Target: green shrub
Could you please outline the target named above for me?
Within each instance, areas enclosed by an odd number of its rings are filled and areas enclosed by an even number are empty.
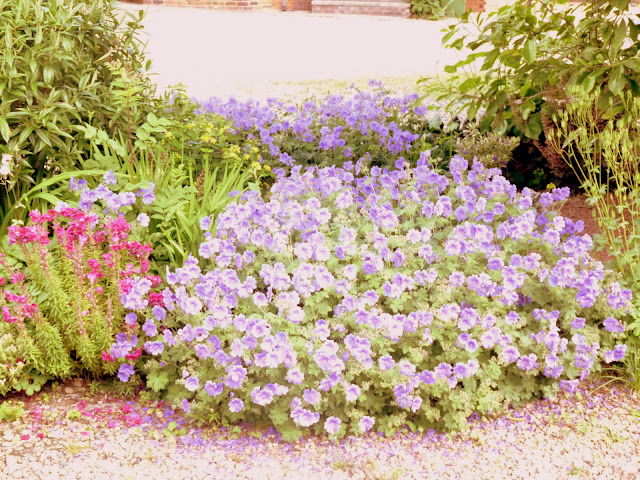
[[[466,127],[457,141],[456,148],[457,153],[467,158],[472,158],[477,157],[480,162],[487,168],[503,168],[510,162],[514,150],[520,143],[520,139],[516,137],[508,137],[494,134],[491,132],[481,133],[475,124]]]
[[[136,18],[131,13],[115,12],[115,1],[99,0],[88,2],[80,0],[0,0],[0,41],[3,51],[0,61],[0,142],[0,153],[11,155],[10,174],[4,176],[0,208],[0,225],[7,226],[9,217],[25,220],[29,205],[20,206],[24,195],[32,186],[57,173],[73,169],[77,158],[86,153],[88,145],[79,126],[90,125],[104,130],[113,136],[119,133],[127,136],[146,115],[153,101],[148,94],[153,89],[144,74],[150,63],[144,63],[143,48],[138,40],[143,12]]]
[[[614,263],[623,276],[623,283],[637,292],[640,286],[640,171],[640,126],[637,120],[640,116],[640,100],[629,95],[624,100],[624,110],[631,115],[632,121],[622,119],[607,122],[603,127],[598,121],[597,105],[598,90],[589,96],[577,90],[563,110],[553,117],[555,128],[549,132],[548,142],[574,172],[580,181],[589,203],[594,206],[593,215],[603,233],[599,237],[608,254],[613,257]],[[638,323],[634,325],[636,335],[640,335],[640,308],[635,312]]]
[[[62,202],[45,214],[34,211],[30,213],[31,226],[9,226],[10,255],[0,252],[0,283],[3,287],[3,294],[0,298],[0,337],[2,344],[0,383],[0,395],[16,389],[32,394],[49,378],[65,378],[84,373],[97,378],[113,372],[112,364],[105,362],[104,354],[123,326],[124,312],[121,297],[129,291],[132,282],[142,276],[150,285],[162,280],[148,274],[150,247],[128,239],[131,226],[122,218],[69,207]],[[152,195],[152,189],[130,189],[125,193],[111,197],[110,210],[117,204],[135,203],[137,193],[144,201]],[[92,204],[84,197],[80,204],[85,210]]]
[[[15,404],[11,400],[3,402],[0,406],[0,421],[13,422],[13,421],[21,419],[26,413],[24,409],[24,404],[21,402],[16,402]]]
[[[441,6],[439,0],[411,0],[410,5],[410,9],[411,13],[417,17],[433,20],[442,18],[445,14],[445,10]]]
[[[624,356],[626,346],[619,344],[631,291],[621,290],[615,275],[590,257],[591,238],[577,235],[581,226],[556,214],[552,204],[569,196],[568,188],[537,194],[529,190],[520,193],[496,171],[454,156],[450,163],[451,179],[432,169],[425,153],[416,168],[382,169],[363,160],[343,168],[292,168],[290,175],[281,174],[266,201],[253,191],[238,196],[218,218],[217,229],[182,266],[168,272],[163,308],[131,308],[130,318],[135,321],[140,335],[121,335],[109,353],[118,360],[120,381],[136,385],[145,379],[148,388],[203,419],[229,423],[244,421],[274,425],[289,442],[308,432],[338,436],[375,429],[390,435],[406,426],[422,432],[429,428],[465,428],[469,415],[498,412],[507,405],[525,402],[536,396],[554,397],[560,388],[573,392],[581,379]],[[132,363],[125,359],[144,334],[144,354]],[[135,295],[144,304],[144,290]]]
[[[468,57],[444,69],[452,75],[446,84],[430,88],[443,90],[439,99],[451,99],[451,106],[465,110],[472,121],[485,108],[479,122],[481,132],[491,131],[497,135],[507,134],[528,139],[546,156],[552,173],[561,178],[569,172],[568,167],[545,141],[546,132],[553,126],[549,119],[553,112],[562,109],[568,98],[567,89],[577,88],[588,94],[599,87],[598,120],[606,120],[625,113],[622,101],[624,92],[640,95],[640,60],[638,56],[640,24],[629,12],[629,0],[607,0],[584,1],[580,5],[564,8],[565,1],[541,0],[535,2],[519,1],[473,20],[469,13],[462,15],[461,22],[446,29],[443,44],[448,48],[472,50]],[[466,29],[469,22],[474,26],[471,30]]]

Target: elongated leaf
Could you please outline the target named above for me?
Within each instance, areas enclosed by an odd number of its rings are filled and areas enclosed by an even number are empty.
[[[11,134],[9,126],[6,120],[6,118],[2,117],[0,117],[0,134],[3,138],[5,142],[9,142],[9,141]]]
[[[537,54],[537,50],[536,43],[530,39],[525,44],[523,48],[522,53],[524,60],[528,63],[532,63],[536,60]]]

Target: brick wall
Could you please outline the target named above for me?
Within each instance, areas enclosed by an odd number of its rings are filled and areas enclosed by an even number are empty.
[[[216,8],[234,10],[252,10],[270,8],[281,10],[283,4],[282,0],[125,0],[132,3],[160,5],[183,6],[190,6],[206,8]],[[312,11],[312,0],[286,0],[286,11]],[[321,13],[361,13],[355,11],[351,12],[346,6],[327,6],[313,9]],[[466,0],[466,9],[472,8],[474,12],[478,12],[485,11],[486,4],[486,0]],[[381,5],[376,11],[370,13],[381,15],[392,15],[396,13],[394,9],[385,8]]]
[[[286,11],[311,11],[311,0],[286,0]],[[279,10],[282,10],[283,2],[282,0],[272,0],[272,7]]]
[[[272,8],[272,0],[140,0],[133,3],[151,4],[156,5],[185,6],[189,6],[205,8],[215,8],[233,10],[252,10],[266,8]]]
[[[485,12],[486,2],[485,0],[466,0],[466,8],[467,10],[471,9],[475,12]]]

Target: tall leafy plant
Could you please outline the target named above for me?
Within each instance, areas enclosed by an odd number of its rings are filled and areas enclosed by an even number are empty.
[[[637,290],[640,285],[640,203],[640,126],[637,120],[640,116],[640,100],[629,95],[625,96],[622,104],[633,121],[623,118],[600,125],[597,111],[598,90],[589,96],[579,90],[574,92],[571,100],[562,111],[553,116],[554,128],[548,133],[548,142],[563,159],[579,179],[590,204],[594,207],[593,214],[602,231],[601,244],[607,249],[619,271],[623,274],[624,282],[628,287]],[[636,322],[633,326],[636,335],[640,335],[640,309],[636,309]]]
[[[105,130],[111,135],[118,133],[128,134],[146,114],[153,102],[149,94],[154,89],[145,74],[151,63],[145,61],[143,47],[138,38],[143,16],[115,11],[115,2],[108,0],[0,0],[0,44],[4,52],[0,58],[0,153],[10,155],[13,160],[3,182],[5,193],[0,200],[0,224],[8,216],[25,220],[28,209],[13,208],[19,205],[24,194],[36,184],[58,173],[72,169],[79,155],[85,154],[88,144],[78,126],[89,125]],[[139,87],[132,91],[132,83]]]
[[[481,130],[502,134],[507,133],[529,139],[545,155],[556,175],[562,176],[569,171],[565,163],[545,141],[546,131],[552,126],[548,115],[562,108],[567,99],[567,90],[573,88],[589,94],[599,87],[598,118],[605,120],[624,113],[623,94],[628,91],[640,96],[640,59],[638,55],[640,26],[637,15],[630,14],[628,0],[606,0],[586,1],[570,7],[565,7],[566,0],[519,0],[487,15],[473,17],[468,13],[462,14],[460,23],[444,30],[443,44],[448,48],[472,50],[466,58],[444,69],[452,75],[445,86],[430,87],[442,89],[440,99],[451,99],[450,108],[455,105],[465,111],[470,119],[480,117]]]

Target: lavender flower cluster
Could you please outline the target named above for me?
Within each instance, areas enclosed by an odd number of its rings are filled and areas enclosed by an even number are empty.
[[[280,170],[268,201],[253,191],[242,193],[218,218],[216,235],[208,234],[198,253],[174,271],[168,270],[162,306],[133,309],[127,323],[140,325],[144,354],[135,364],[150,382],[189,412],[212,412],[231,420],[267,421],[282,431],[301,433],[305,427],[334,436],[376,430],[391,432],[405,425],[461,427],[472,413],[496,411],[511,401],[575,390],[578,382],[605,363],[621,360],[625,354],[623,320],[632,296],[590,254],[592,238],[580,234],[584,225],[557,215],[551,207],[569,196],[568,188],[539,194],[525,188],[521,193],[496,170],[455,156],[450,163],[450,178],[433,169],[426,151],[413,169],[400,160],[396,169],[369,168],[364,159],[338,167]],[[122,333],[110,351],[113,358],[123,358],[138,345],[137,337]],[[144,306],[148,285],[135,281],[126,299],[128,305]],[[129,361],[120,367],[120,379],[127,382],[135,370]],[[203,218],[201,227],[210,228],[210,218]]]
[[[351,96],[330,95],[318,102],[310,100],[298,105],[270,98],[265,105],[255,101],[241,102],[235,99],[225,100],[214,97],[202,103],[198,113],[211,113],[222,116],[236,126],[234,133],[242,132],[260,145],[263,159],[273,166],[284,165],[291,167],[295,164],[309,163],[327,165],[341,165],[346,161],[368,155],[373,164],[390,165],[402,154],[408,160],[419,155],[420,131],[425,126],[428,107],[414,105],[418,97],[416,94],[399,97],[387,96],[379,82],[372,81],[370,85],[376,90],[358,92]]]

